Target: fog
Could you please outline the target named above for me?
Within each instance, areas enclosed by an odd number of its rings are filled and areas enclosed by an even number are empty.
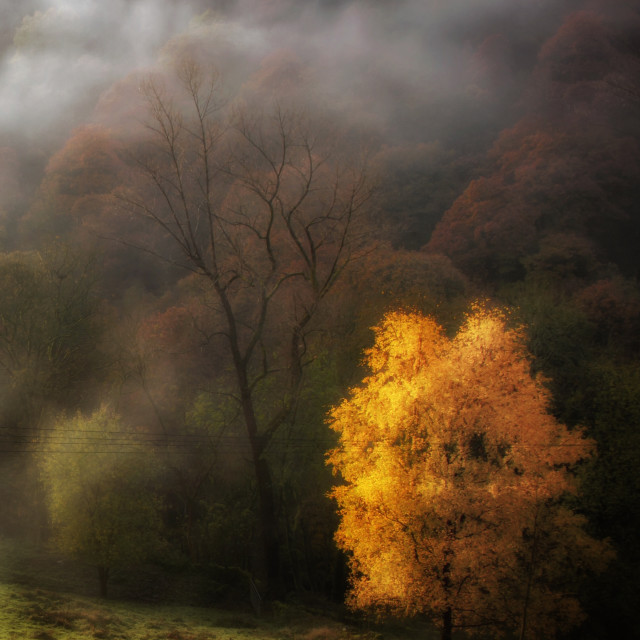
[[[108,3],[76,0],[34,3],[33,11],[18,20],[14,30],[13,41],[4,47],[0,80],[0,127],[3,132],[19,130],[29,137],[38,137],[53,129],[66,129],[86,118],[100,92],[111,82],[135,68],[148,66],[153,62],[158,50],[169,36],[188,25],[193,10],[187,5],[143,0],[135,2],[120,0]]]
[[[335,443],[327,428],[327,410],[359,386],[375,326],[388,310],[407,309],[432,314],[451,336],[477,297],[511,309],[507,316],[522,327],[522,355],[549,387],[553,418],[582,429],[599,445],[599,460],[580,469],[587,482],[579,507],[600,539],[611,538],[630,577],[621,581],[618,568],[582,589],[570,574],[562,593],[591,592],[585,610],[609,630],[611,616],[637,628],[635,609],[636,581],[639,492],[628,490],[637,482],[640,330],[640,138],[639,123],[640,0],[0,0],[0,487],[0,534],[48,544],[61,529],[53,520],[54,475],[42,484],[47,463],[71,496],[106,441],[126,478],[143,443],[160,456],[138,480],[151,490],[147,506],[161,516],[166,545],[157,551],[158,590],[144,595],[158,602],[176,570],[202,577],[215,567],[248,570],[266,582],[343,601],[347,569],[335,545],[336,505],[326,499],[333,482],[324,455]],[[476,469],[491,435],[488,428],[458,441]],[[57,432],[59,445],[86,445],[48,463]],[[208,581],[188,604],[212,604]],[[230,574],[219,574],[229,603],[237,600]],[[122,571],[146,589],[127,559]],[[458,518],[477,528],[475,510]],[[529,567],[512,584],[532,582]],[[526,611],[515,588],[513,611]],[[63,521],[83,524],[84,512]],[[111,427],[99,414],[113,411]],[[79,460],[85,471],[67,472]]]
[[[545,36],[545,21],[562,3],[502,0],[406,1],[402,2],[369,1],[261,2],[254,0],[223,1],[121,0],[105,3],[94,0],[33,0],[17,4],[2,0],[1,15],[5,26],[0,43],[0,134],[59,144],[72,127],[88,120],[100,95],[114,82],[132,72],[150,70],[177,39],[206,37],[214,58],[233,57],[244,73],[255,71],[266,56],[278,50],[287,50],[313,71],[313,82],[328,101],[344,103],[381,127],[405,132],[421,126],[421,109],[437,103],[458,102],[473,94],[478,78],[472,59],[479,44],[497,29],[508,28],[511,35],[519,38],[518,30],[527,30],[527,38],[537,39],[535,24]],[[432,129],[420,135],[432,139],[436,134]],[[222,68],[223,75],[237,71]]]

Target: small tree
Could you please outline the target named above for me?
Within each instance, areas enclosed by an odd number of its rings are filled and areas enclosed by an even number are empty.
[[[39,251],[18,251],[0,254],[0,419],[5,445],[0,452],[0,463],[5,477],[0,484],[0,502],[4,508],[0,528],[18,535],[39,536],[44,511],[33,465],[26,446],[36,434],[48,412],[77,403],[84,390],[95,381],[98,340],[102,327],[97,317],[94,270],[86,254],[56,243]]]
[[[591,452],[592,445],[578,430],[570,431],[547,413],[548,393],[530,374],[530,362],[523,347],[521,331],[507,328],[505,315],[476,307],[453,340],[432,319],[413,313],[390,313],[376,329],[376,343],[366,356],[372,374],[331,412],[331,427],[340,434],[339,446],[329,454],[329,461],[347,482],[332,492],[340,507],[341,523],[336,538],[341,547],[351,553],[352,583],[351,606],[412,615],[426,612],[442,627],[442,639],[450,639],[454,627],[519,629],[521,639],[552,636],[557,628],[571,625],[580,619],[580,608],[568,583],[580,567],[594,567],[607,556],[607,546],[588,537],[583,530],[584,520],[561,503],[564,495],[576,492],[575,479],[569,468]]]
[[[150,486],[151,468],[149,461],[150,453],[144,451],[139,441],[124,432],[118,417],[104,407],[87,418],[78,413],[74,418],[60,420],[54,427],[45,446],[47,451],[41,455],[41,464],[49,502],[49,507],[57,545],[61,551],[78,556],[97,568],[101,595],[106,598],[108,581],[112,570],[143,559],[154,547],[159,539],[160,523],[157,501]]]

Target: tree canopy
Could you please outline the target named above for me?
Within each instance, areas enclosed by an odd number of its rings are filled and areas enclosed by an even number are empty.
[[[159,506],[151,481],[152,475],[151,453],[132,434],[125,431],[118,417],[105,406],[88,417],[78,414],[70,419],[60,419],[49,433],[46,453],[41,454],[41,466],[48,498],[48,505],[58,547],[65,552],[78,556],[98,569],[101,596],[106,597],[108,580],[112,570],[143,559],[158,542],[160,529]]]
[[[352,583],[351,606],[410,614],[426,613],[440,623],[444,638],[450,638],[453,627],[521,629],[521,638],[546,637],[581,620],[577,599],[562,587],[584,567],[594,567],[608,554],[606,545],[590,538],[584,531],[584,519],[569,508],[562,498],[578,491],[572,467],[592,452],[593,444],[578,429],[571,431],[548,414],[549,395],[541,381],[530,376],[530,361],[522,344],[522,330],[508,328],[506,314],[476,305],[455,337],[449,338],[434,320],[416,313],[392,312],[375,330],[375,345],[366,353],[371,375],[331,412],[330,425],[340,436],[339,444],[329,455],[329,462],[346,482],[332,491],[340,509],[341,521],[336,538],[339,545],[351,554]]]

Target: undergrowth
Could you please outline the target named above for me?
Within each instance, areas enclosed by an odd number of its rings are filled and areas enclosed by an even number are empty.
[[[0,540],[0,640],[399,640],[417,636],[414,630],[387,629],[366,624],[348,623],[337,617],[299,605],[277,603],[260,617],[254,615],[249,606],[241,603],[232,609],[192,606],[182,604],[141,602],[122,597],[106,600],[95,597],[95,576],[85,568],[69,560],[45,552],[41,549]],[[423,627],[417,634],[425,640],[439,637]]]

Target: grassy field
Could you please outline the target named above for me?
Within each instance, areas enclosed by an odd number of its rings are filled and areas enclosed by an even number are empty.
[[[252,611],[248,603],[240,603],[232,610],[210,607],[198,607],[165,603],[145,603],[117,596],[108,600],[92,597],[97,588],[95,577],[88,568],[40,548],[12,542],[0,541],[0,640],[78,640],[82,639],[133,640],[370,640],[378,639],[401,640],[413,637],[429,640],[431,633],[424,627],[410,629],[398,626],[379,627],[362,621],[347,623],[337,615],[306,607],[276,604],[270,612],[258,617]]]
[[[220,640],[244,637],[237,628],[230,627],[209,611],[182,607],[156,607],[123,602],[104,602],[37,589],[31,589],[4,584],[0,586],[0,597],[2,604],[0,615],[0,639],[5,640],[13,639],[66,640],[92,638],[139,640],[171,639],[176,640],[203,640],[207,638],[216,638]]]
[[[75,640],[96,638],[114,640],[232,640],[272,638],[286,640],[336,640],[340,638],[373,637],[374,633],[346,627],[335,621],[298,613],[294,616],[276,615],[266,619],[258,619],[248,613],[231,613],[218,610],[183,606],[151,605],[118,601],[104,601],[5,584],[0,586],[0,639],[5,640]]]

